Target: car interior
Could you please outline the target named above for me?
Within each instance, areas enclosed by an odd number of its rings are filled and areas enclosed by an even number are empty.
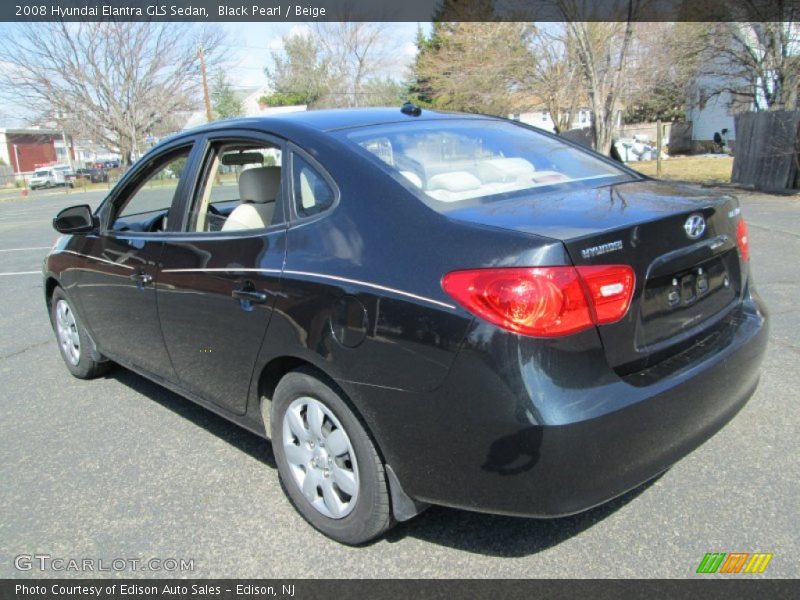
[[[452,125],[450,131],[430,130],[421,125],[418,130],[407,127],[383,135],[369,136],[369,132],[349,134],[360,146],[374,155],[431,199],[445,203],[450,203],[549,186],[600,178],[617,177],[621,174],[574,149],[555,144],[547,138],[524,130],[510,129],[511,135],[498,136],[492,129],[476,129],[470,126]]]
[[[232,231],[263,229],[283,220],[282,211],[276,209],[281,191],[281,153],[278,147],[248,144],[223,145],[213,154],[205,173],[205,182],[195,208],[190,212],[189,231],[205,232]],[[123,232],[128,231],[153,232],[166,230],[168,213],[178,181],[172,162],[153,175],[133,193],[133,197],[126,203],[113,223],[111,230]]]
[[[282,220],[281,211],[276,211],[282,185],[281,152],[277,147],[245,145],[226,145],[217,150],[206,173],[205,184],[196,209],[192,211],[192,229],[199,232],[236,231],[266,228]]]

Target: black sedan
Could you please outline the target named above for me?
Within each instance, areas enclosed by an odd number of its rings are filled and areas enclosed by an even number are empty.
[[[96,377],[118,362],[272,441],[280,476],[291,502],[309,522],[333,539],[352,544],[367,541],[434,504],[512,515],[555,517],[589,509],[654,477],[709,438],[737,413],[756,388],[767,337],[766,312],[751,283],[747,228],[736,199],[709,191],[658,183],[604,157],[530,127],[490,117],[428,112],[406,108],[324,111],[212,123],[161,142],[127,172],[95,212],[82,205],[62,211],[53,223],[62,234],[44,265],[46,301],[66,367],[78,378]]]

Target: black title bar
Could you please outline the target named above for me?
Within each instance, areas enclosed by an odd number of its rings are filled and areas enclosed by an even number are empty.
[[[353,598],[373,600],[393,599],[434,600],[447,599],[530,600],[534,598],[558,598],[569,599],[590,597],[594,600],[629,598],[646,598],[650,600],[688,598],[702,598],[706,600],[731,600],[739,598],[768,598],[778,600],[798,597],[798,582],[794,580],[745,579],[733,577],[729,579],[657,580],[362,580],[174,580],[67,579],[35,580],[10,579],[0,580],[0,597],[4,600],[70,600],[89,599],[114,600],[194,600],[200,599],[239,600],[347,600]]]
[[[522,21],[526,22],[585,21],[693,21],[698,22],[735,21],[787,22],[800,20],[800,0],[299,0],[173,0],[169,1],[115,0],[96,1],[90,0],[4,0],[0,5],[0,21],[132,21],[255,22],[372,21],[376,22],[479,21]]]

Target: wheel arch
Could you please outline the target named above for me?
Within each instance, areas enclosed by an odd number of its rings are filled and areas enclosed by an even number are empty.
[[[48,275],[45,281],[44,289],[45,291],[45,298],[48,309],[52,309],[51,304],[53,294],[56,287],[60,287],[60,282],[52,275]]]
[[[318,377],[340,394],[355,416],[361,423],[370,438],[386,470],[386,481],[390,492],[392,513],[396,521],[405,521],[427,509],[429,505],[411,498],[404,490],[401,483],[386,458],[381,445],[369,423],[353,398],[353,394],[344,389],[336,380],[323,369],[308,360],[295,356],[281,356],[272,359],[264,366],[259,375],[257,387],[257,401],[265,432],[268,438],[271,424],[264,416],[265,411],[261,410],[261,402],[268,402],[266,413],[268,418],[271,408],[272,398],[279,382],[288,373],[298,370],[309,372]]]

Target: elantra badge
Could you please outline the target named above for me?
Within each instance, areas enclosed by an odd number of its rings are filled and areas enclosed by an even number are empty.
[[[620,240],[615,241],[597,246],[586,248],[581,250],[581,254],[584,259],[592,258],[596,256],[623,249],[623,242]]]
[[[689,216],[683,225],[687,236],[691,239],[697,239],[701,237],[705,231],[706,227],[706,222],[703,216],[699,214]]]

